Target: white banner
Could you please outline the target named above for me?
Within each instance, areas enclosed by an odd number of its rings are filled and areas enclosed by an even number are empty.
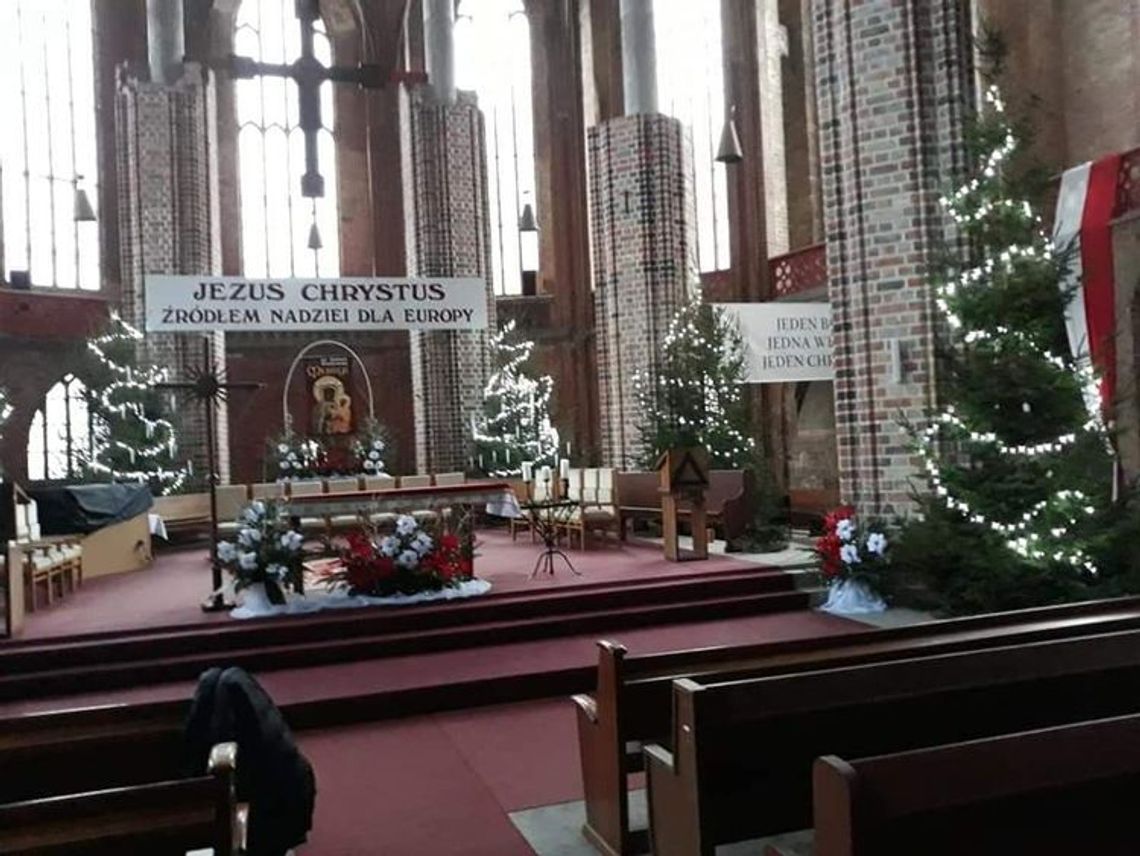
[[[834,379],[831,308],[829,303],[813,302],[795,303],[765,302],[761,303],[726,303],[717,305],[736,318],[745,344],[747,382],[764,383]]]
[[[481,278],[373,278],[351,277],[312,279],[256,279],[151,274],[145,277],[147,332],[242,331],[431,330],[470,330],[488,327],[486,286]]]

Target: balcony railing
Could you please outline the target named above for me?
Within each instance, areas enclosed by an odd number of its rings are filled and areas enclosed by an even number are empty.
[[[803,248],[790,253],[769,259],[769,271],[775,299],[781,298],[818,288],[827,288],[827,278],[826,245],[821,243]]]
[[[1127,213],[1140,210],[1140,147],[1123,153],[1118,173],[1116,201],[1114,216],[1119,217]]]

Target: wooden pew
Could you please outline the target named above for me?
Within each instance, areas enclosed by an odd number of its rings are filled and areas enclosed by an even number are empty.
[[[933,622],[901,628],[873,629],[837,637],[804,639],[628,656],[625,647],[609,641],[600,641],[596,694],[574,696],[587,818],[583,833],[602,853],[639,853],[648,849],[646,830],[629,830],[627,775],[641,769],[641,742],[668,743],[670,737],[672,681],[685,676],[708,682],[865,663],[1136,628],[1140,628],[1140,598],[1091,602]]]
[[[1140,711],[1140,629],[1115,633],[721,683],[703,683],[684,678],[673,683],[673,752],[656,743],[645,746],[651,845],[656,856],[712,856],[716,845],[809,827],[811,820],[811,768],[815,757],[830,754],[864,757]]]
[[[184,854],[187,850],[212,848],[217,856],[231,856],[244,850],[242,825],[235,799],[236,744],[228,743],[213,747],[207,776],[155,782],[125,787],[66,794],[0,805],[0,853],[81,854],[88,856],[133,853],[160,854]],[[4,778],[12,776],[9,767]]]
[[[1041,856],[1084,853],[1106,856],[1140,853],[1140,834],[1133,815],[1140,793],[1140,715],[1077,724],[847,762],[833,755],[816,760],[813,772],[814,856],[924,856],[1034,854]]]
[[[706,513],[711,524],[717,526],[726,540],[731,540],[742,535],[753,519],[756,505],[755,477],[750,470],[709,470],[710,485],[706,493]],[[629,521],[636,519],[661,518],[660,477],[657,472],[617,472],[615,490],[618,504],[618,525],[621,538],[625,539]],[[682,518],[690,513],[682,508]]]

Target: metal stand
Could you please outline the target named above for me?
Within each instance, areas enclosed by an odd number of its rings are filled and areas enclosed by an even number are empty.
[[[574,575],[582,576],[575,568],[569,558],[558,546],[558,526],[569,520],[571,515],[579,506],[575,501],[562,500],[541,503],[529,503],[524,506],[536,531],[540,534],[545,547],[544,553],[540,554],[530,577],[532,579],[540,573],[554,575],[555,556],[560,556]]]

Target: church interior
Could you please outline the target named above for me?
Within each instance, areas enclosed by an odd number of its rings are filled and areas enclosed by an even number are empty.
[[[303,856],[856,856],[1140,852],[1132,811],[1140,784],[1140,0],[0,0],[0,643],[0,853]]]

